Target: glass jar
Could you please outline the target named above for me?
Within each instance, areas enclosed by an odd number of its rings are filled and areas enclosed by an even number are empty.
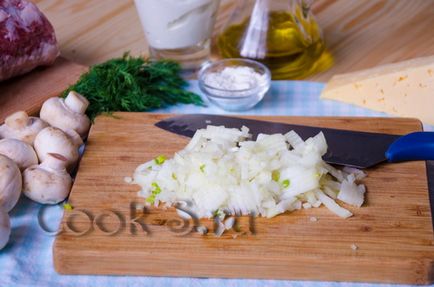
[[[332,66],[333,58],[326,48],[321,31],[310,9],[312,1],[304,0],[242,0],[234,11],[227,24],[218,37],[217,43],[221,56],[225,58],[246,58],[258,61],[266,65],[271,71],[273,79],[300,79],[324,70]]]

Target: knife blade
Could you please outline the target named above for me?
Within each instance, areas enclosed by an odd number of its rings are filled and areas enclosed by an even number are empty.
[[[170,132],[183,136],[192,137],[197,130],[205,128],[210,125],[224,126],[228,128],[241,128],[243,125],[249,128],[253,139],[256,139],[257,135],[261,133],[269,134],[280,133],[286,133],[293,130],[301,136],[304,140],[317,134],[323,132],[328,144],[328,151],[322,158],[327,162],[333,164],[350,166],[360,168],[367,168],[383,162],[387,159],[385,153],[392,143],[393,143],[402,136],[400,135],[352,131],[336,129],[306,126],[249,119],[225,116],[202,114],[188,114],[174,117],[163,120],[154,125],[158,127]]]
[[[361,168],[367,168],[387,160],[391,161],[414,160],[427,160],[426,164],[432,223],[434,228],[434,132],[416,132],[405,136],[399,135],[364,132],[342,130],[336,129],[305,126],[271,122],[241,118],[225,116],[201,114],[191,114],[189,115],[181,115],[163,120],[155,124],[158,127],[170,132],[188,137],[192,137],[197,130],[204,128],[209,125],[222,125],[228,128],[241,128],[243,125],[249,128],[254,140],[259,133],[271,134],[276,133],[284,133],[293,130],[299,134],[304,140],[317,134],[322,131],[328,143],[328,151],[323,158],[327,163],[350,166]]]

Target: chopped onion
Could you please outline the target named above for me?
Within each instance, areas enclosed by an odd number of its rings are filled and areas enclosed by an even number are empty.
[[[306,208],[318,207],[323,204],[334,213],[343,218],[349,217],[353,214],[337,204],[336,199],[355,206],[362,206],[364,198],[365,186],[356,183],[366,175],[363,171],[352,168],[346,168],[342,171],[324,162],[321,157],[327,152],[326,139],[322,133],[303,141],[301,137],[292,130],[286,134],[259,134],[256,141],[250,140],[249,129],[245,127],[237,129],[220,126],[209,126],[205,129],[198,130],[186,147],[169,158],[159,155],[154,159],[137,167],[131,183],[141,185],[138,196],[146,198],[147,204],[157,206],[162,203],[168,206],[185,206],[188,201],[188,211],[198,218],[211,218],[223,212],[228,215],[247,215],[252,214],[268,217],[272,217],[285,212]],[[225,229],[231,228],[235,219],[231,217],[219,225],[218,233]],[[178,211],[183,218],[190,217],[185,211]]]
[[[361,170],[351,167],[344,167],[342,171],[350,175],[351,173],[355,178],[357,180],[361,180],[367,176],[367,174]]]
[[[352,216],[352,213],[346,209],[340,206],[331,198],[326,195],[322,192],[322,191],[319,190],[315,191],[315,192],[319,200],[331,211],[337,215],[343,218],[347,218]]]
[[[228,230],[232,228],[235,222],[235,218],[233,217],[229,217],[229,218],[225,220],[224,225],[225,225],[225,229]]]
[[[350,180],[344,180],[341,184],[341,188],[339,194],[338,192],[337,199],[338,199],[348,204],[353,205],[359,207],[363,204],[364,200],[365,186],[363,185],[357,185],[354,181]]]

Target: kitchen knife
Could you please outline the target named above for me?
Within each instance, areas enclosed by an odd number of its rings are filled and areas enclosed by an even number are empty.
[[[293,130],[301,136],[304,140],[317,134],[323,132],[328,144],[328,151],[323,158],[326,162],[333,164],[350,166],[360,168],[368,168],[385,161],[394,162],[413,160],[434,160],[434,132],[416,132],[404,136],[398,135],[353,131],[279,123],[241,118],[225,116],[201,114],[186,114],[163,120],[155,124],[158,127],[173,133],[189,137],[192,137],[197,130],[205,128],[209,125],[224,126],[228,128],[240,128],[244,126],[248,127],[254,140],[260,133],[270,134],[279,133],[286,133]]]

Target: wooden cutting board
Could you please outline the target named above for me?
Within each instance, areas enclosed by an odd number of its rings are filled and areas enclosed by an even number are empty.
[[[361,209],[348,207],[355,216],[346,220],[337,217],[324,207],[299,211],[281,215],[271,219],[242,217],[238,219],[240,231],[229,230],[220,238],[214,237],[212,220],[200,220],[210,230],[206,236],[194,231],[192,222],[182,222],[173,209],[136,208],[134,203],[143,203],[142,199],[136,197],[137,186],[127,185],[123,177],[131,176],[137,166],[161,154],[171,156],[186,145],[189,139],[169,133],[152,125],[168,115],[140,113],[117,113],[115,118],[103,116],[97,118],[91,130],[87,146],[69,201],[75,208],[71,211],[65,211],[62,225],[63,231],[57,236],[54,246],[54,261],[56,270],[63,274],[99,274],[241,278],[293,279],[312,280],[382,282],[427,284],[434,281],[434,247],[425,162],[386,164],[367,170],[368,176],[364,181],[368,189],[366,204]],[[290,123],[366,131],[402,134],[421,129],[420,121],[410,119],[362,118],[251,117],[251,118]],[[311,222],[310,217],[316,217],[319,221]],[[357,246],[357,251],[350,248],[353,244]]]
[[[46,67],[40,67],[25,75],[0,83],[0,123],[2,123],[7,116],[19,110],[23,110],[32,115],[37,114],[43,102],[48,98],[58,96],[70,85],[75,83],[81,74],[87,71],[88,67],[86,67],[60,57],[56,61],[52,66]]]

